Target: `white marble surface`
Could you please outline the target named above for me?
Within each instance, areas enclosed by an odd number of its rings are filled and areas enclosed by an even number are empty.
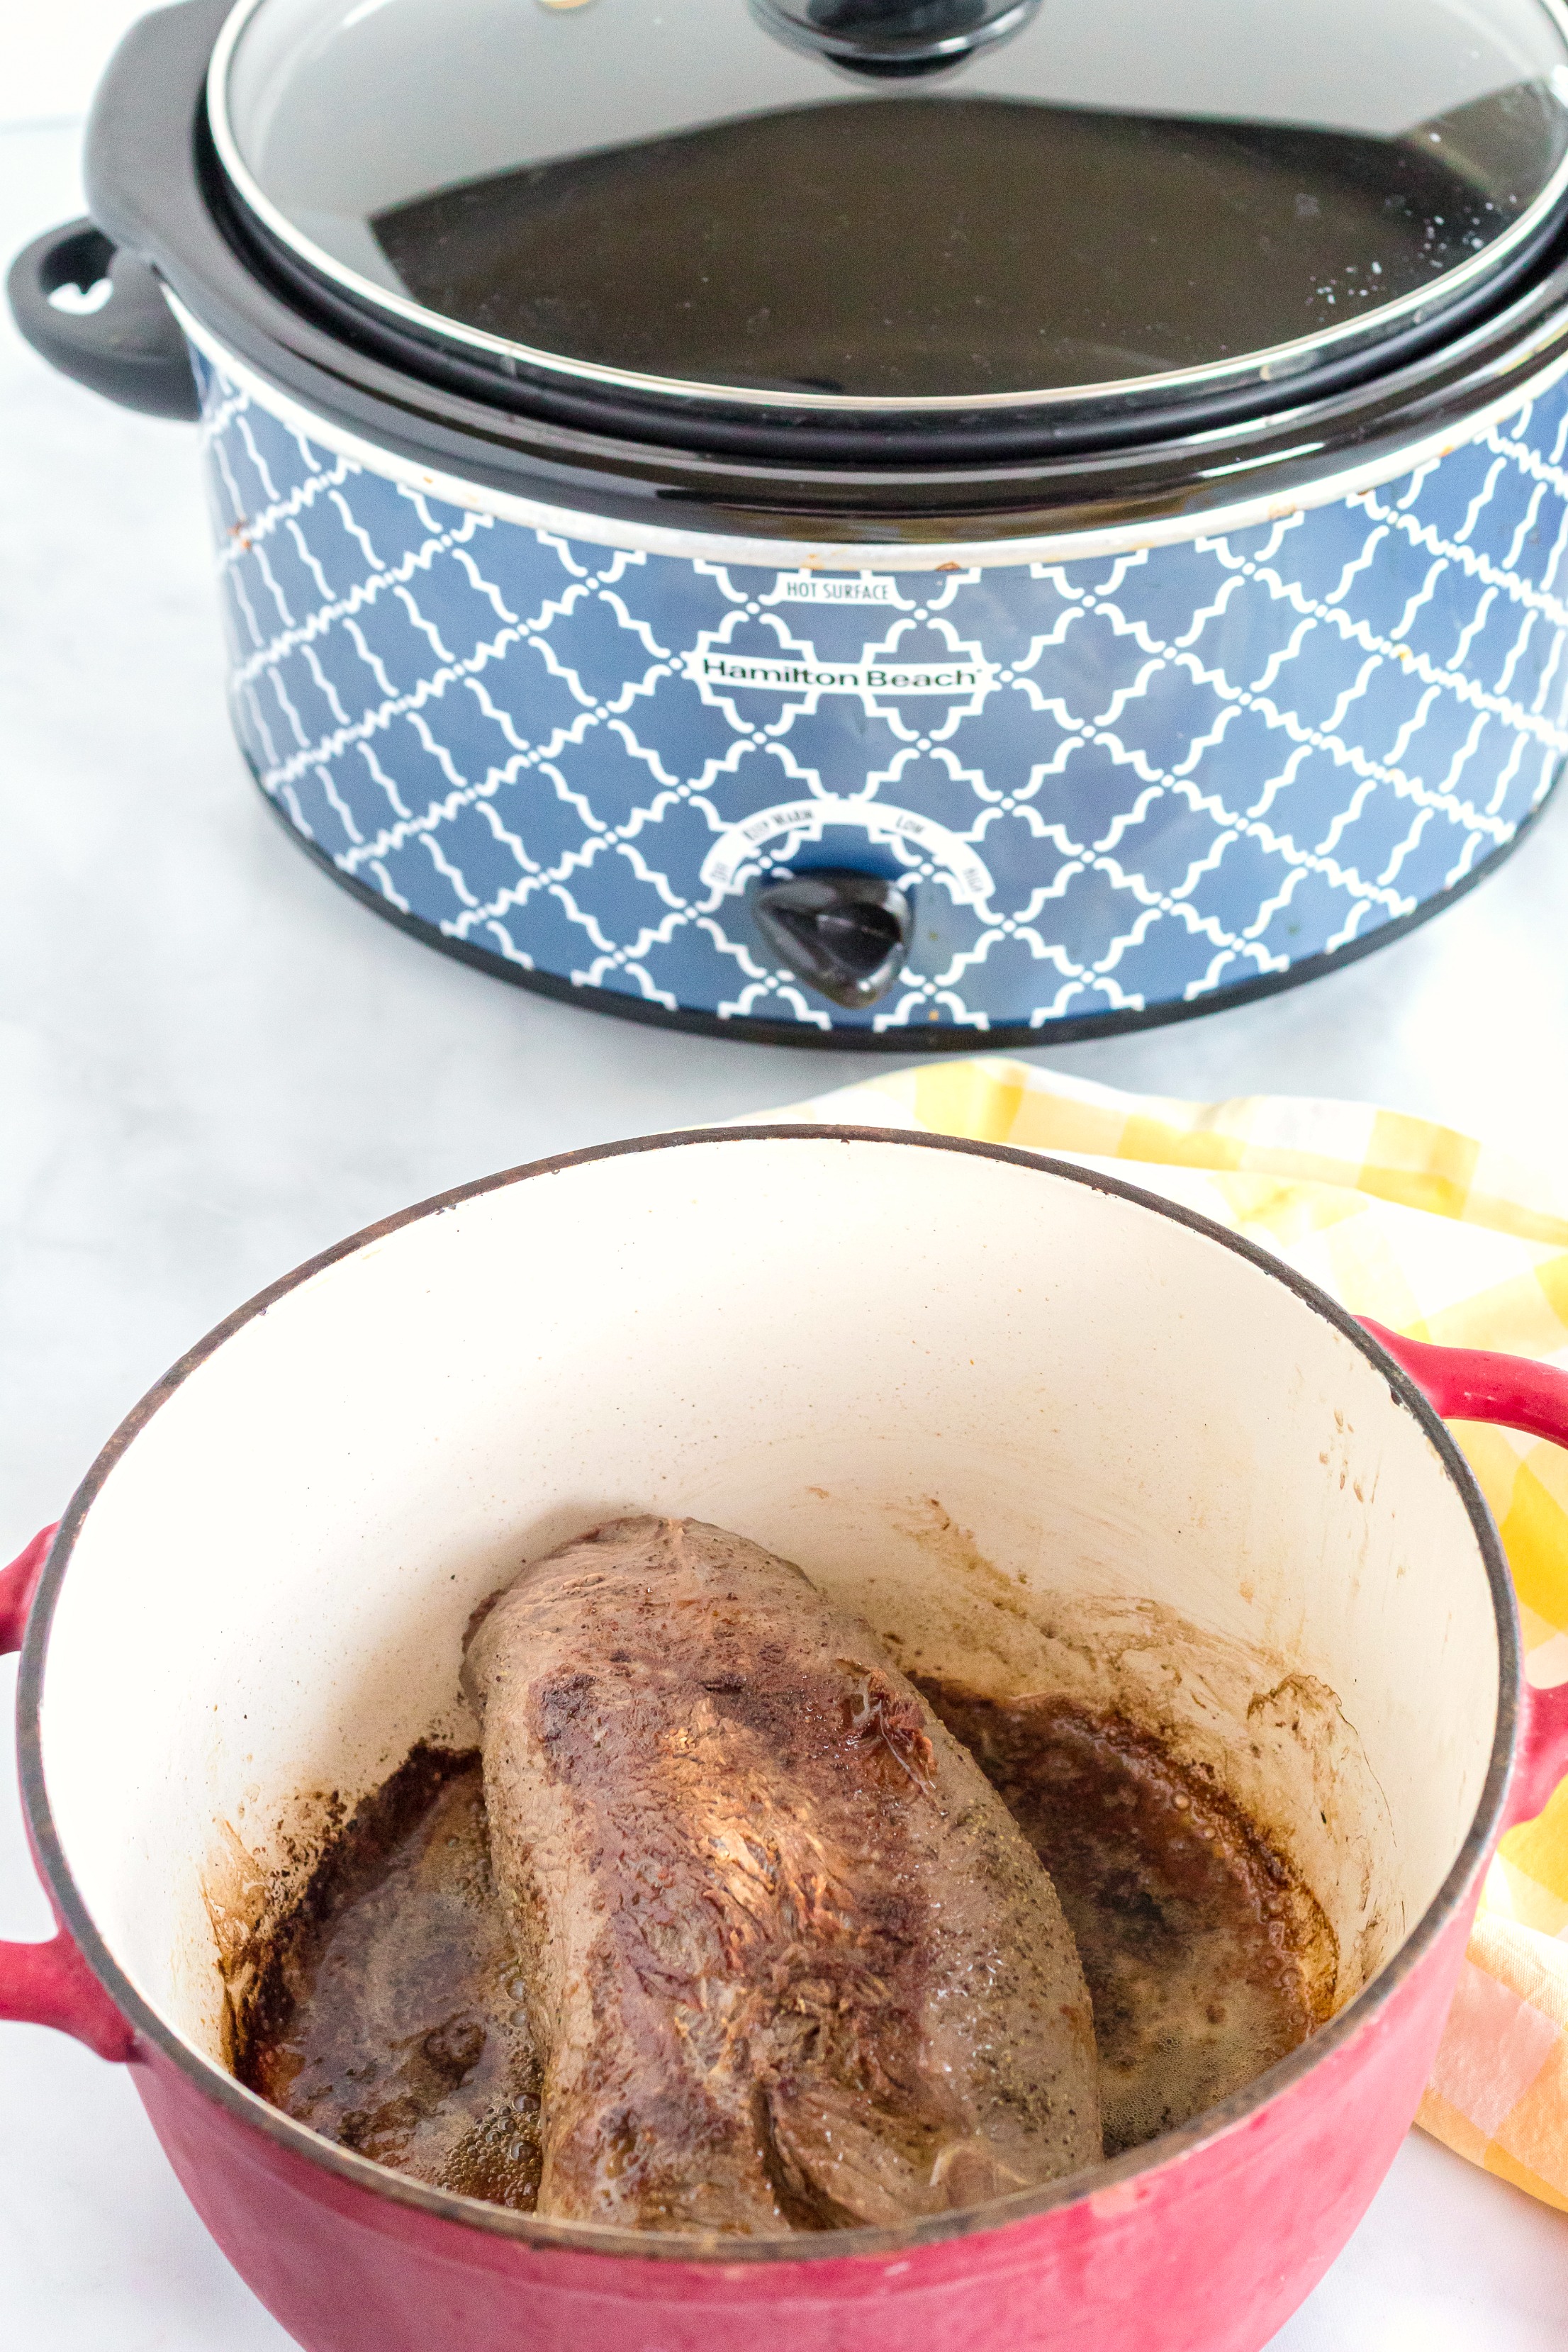
[[[437,958],[332,891],[258,805],[227,734],[194,447],[186,428],[128,416],[56,380],[0,325],[0,1559],[56,1513],[120,1414],[195,1336],[255,1288],[341,1234],[448,1184],[563,1147],[784,1103],[859,1074],[862,1060],[667,1035],[543,1003]],[[1205,1021],[1044,1055],[1061,1067],[1131,1087],[1198,1096],[1269,1089],[1372,1097],[1448,1120],[1543,1161],[1568,1154],[1568,799],[1511,866],[1431,928],[1313,988]],[[44,2352],[262,2352],[287,2341],[212,2249],[175,2187],[124,2076],[58,2036],[0,2028],[0,2335]],[[1331,2274],[1277,2341],[1280,2352],[1557,2352],[1568,2344],[1568,2222],[1413,2135],[1368,2218]],[[44,125],[0,131],[0,256],[79,207],[74,129]],[[0,1789],[0,1935],[44,1932],[8,1780]]]
[[[0,0],[0,131],[25,124],[58,123],[79,120],[89,103],[104,62],[127,27],[145,11],[145,0],[56,0],[46,9],[25,0]]]

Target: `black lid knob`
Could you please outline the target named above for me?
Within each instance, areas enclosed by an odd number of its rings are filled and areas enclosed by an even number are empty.
[[[912,931],[912,908],[906,894],[896,885],[880,877],[843,869],[823,869],[760,885],[752,898],[752,910],[765,942],[782,961],[817,992],[847,1009],[865,1009],[889,992],[903,969]]]
[[[1035,14],[1040,0],[752,0],[755,14],[768,28],[795,47],[810,49],[849,69],[871,75],[903,76],[924,73],[956,64],[973,50],[1017,32]]]

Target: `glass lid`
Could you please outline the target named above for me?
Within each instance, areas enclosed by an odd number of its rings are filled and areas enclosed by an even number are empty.
[[[1568,184],[1568,22],[1554,0],[247,0],[225,26],[209,73],[209,124],[226,177],[255,222],[337,292],[512,373],[659,397],[875,413],[1175,399],[1315,370],[1482,299],[1539,247]]]

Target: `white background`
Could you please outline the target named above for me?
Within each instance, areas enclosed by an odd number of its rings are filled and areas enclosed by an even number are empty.
[[[145,10],[133,0],[0,0],[0,127],[79,119],[85,114],[102,64],[125,28]]]

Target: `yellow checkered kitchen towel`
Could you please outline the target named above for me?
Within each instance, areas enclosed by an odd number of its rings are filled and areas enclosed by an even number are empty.
[[[914,1129],[1008,1143],[1110,1168],[1269,1248],[1354,1310],[1415,1338],[1568,1362],[1568,1194],[1477,1140],[1415,1118],[1352,1103],[1274,1097],[1205,1104],[1120,1093],[1002,1057],[977,1057],[877,1076],[769,1117]],[[1540,1817],[1509,1832],[1489,1872],[1459,1989],[1417,2120],[1461,2155],[1568,2211],[1568,1780]],[[1502,1534],[1519,1594],[1530,1680],[1545,1685],[1568,1679],[1568,1454],[1545,1443],[1471,1423],[1456,1427]]]

